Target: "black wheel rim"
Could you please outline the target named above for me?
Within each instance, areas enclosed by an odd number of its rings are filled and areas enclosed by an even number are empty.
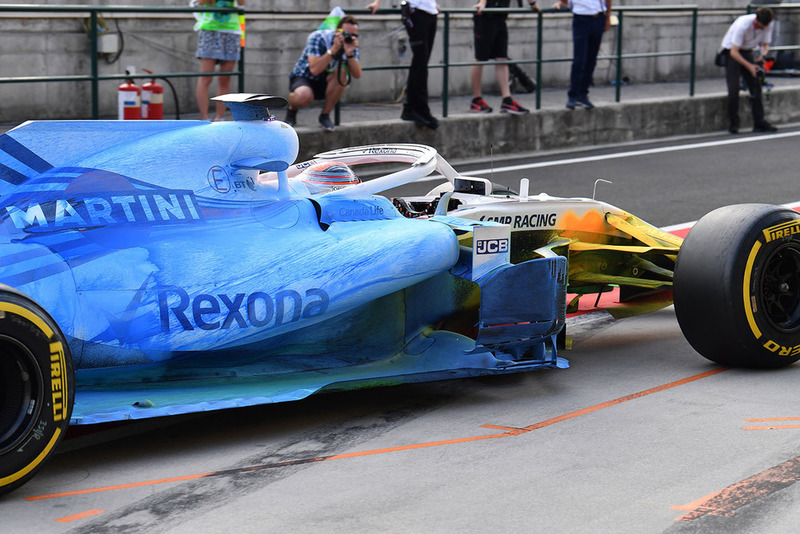
[[[42,375],[33,355],[26,347],[13,338],[0,335],[0,454],[12,450],[34,430],[33,426],[38,417],[42,405],[43,385]]]
[[[775,250],[767,259],[761,280],[761,304],[766,316],[775,328],[784,333],[792,333],[800,330],[800,248],[792,244],[788,244]]]

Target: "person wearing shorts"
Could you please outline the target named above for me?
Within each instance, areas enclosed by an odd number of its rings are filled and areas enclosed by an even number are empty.
[[[207,12],[199,14],[198,22],[194,28],[199,31],[196,57],[201,61],[201,72],[214,72],[218,64],[221,72],[229,72],[233,70],[236,62],[240,59],[241,33],[238,14],[234,12],[229,13]],[[196,87],[196,97],[201,120],[208,120],[209,89],[214,77],[210,76],[201,76],[198,80]],[[226,8],[235,8],[237,3],[233,0],[199,0],[199,5]],[[218,96],[230,93],[230,76],[218,76]],[[217,102],[215,109],[215,121],[223,121],[226,107],[222,102]],[[245,0],[238,0],[239,5],[244,5]]]
[[[309,105],[315,100],[324,100],[323,108],[319,118],[319,125],[327,131],[332,131],[334,127],[329,115],[344,93],[350,77],[360,79],[361,73],[358,51],[358,23],[354,16],[346,15],[339,22],[335,30],[316,30],[309,35],[304,51],[290,74],[290,85],[289,104],[285,122],[293,127],[296,123],[298,110]]]
[[[481,0],[474,6],[477,11],[473,16],[474,44],[476,64],[471,67],[471,79],[473,98],[470,107],[470,112],[488,113],[493,110],[483,99],[481,86],[483,70],[483,65],[479,63],[491,60],[507,61],[508,33],[506,21],[507,13],[485,13],[484,8],[508,8],[511,0]],[[509,72],[508,64],[496,64],[495,72],[502,99],[500,112],[521,115],[530,112],[510,97]],[[531,8],[535,9],[536,1],[530,3]]]

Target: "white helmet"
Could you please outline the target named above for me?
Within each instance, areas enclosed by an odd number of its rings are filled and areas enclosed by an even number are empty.
[[[343,163],[334,161],[324,161],[326,162],[317,163],[304,170],[298,177],[307,187],[309,191],[312,195],[321,194],[340,189],[352,185],[360,183],[360,180],[349,166]]]

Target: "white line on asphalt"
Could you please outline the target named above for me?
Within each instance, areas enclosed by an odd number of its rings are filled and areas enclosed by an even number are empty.
[[[669,233],[679,231],[693,227],[697,221],[692,221],[690,222],[683,223],[662,227],[661,230]],[[795,210],[800,212],[800,201],[790,203],[781,205],[783,207]]]
[[[800,131],[793,131],[768,135],[745,137],[665,147],[591,156],[532,163],[467,171],[464,175],[475,175],[505,172],[546,167],[574,164],[655,154],[714,147],[740,143],[758,142],[800,136]]]

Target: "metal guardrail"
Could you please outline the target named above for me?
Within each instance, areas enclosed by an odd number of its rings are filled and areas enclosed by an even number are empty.
[[[612,13],[617,14],[616,37],[616,49],[613,55],[603,57],[615,61],[615,102],[621,102],[623,60],[675,56],[689,56],[689,96],[695,96],[697,35],[698,15],[700,11],[718,11],[718,9],[700,8],[696,5],[666,5],[664,6],[620,6],[612,8]],[[625,13],[640,14],[685,13],[691,17],[691,28],[690,49],[645,53],[623,53]],[[489,13],[506,13],[510,15],[536,15],[537,37],[535,59],[515,59],[511,61],[493,61],[481,62],[482,65],[509,64],[535,64],[536,100],[536,110],[541,109],[542,66],[549,63],[572,62],[572,57],[543,59],[544,15],[569,13],[569,10],[545,9],[532,13],[530,9],[518,8],[488,8],[483,11]],[[472,66],[476,62],[449,62],[449,51],[450,17],[455,14],[475,14],[475,9],[445,8],[440,9],[444,17],[443,38],[443,62],[438,65],[429,65],[429,68],[444,68],[442,95],[443,116],[447,117],[448,103],[448,70],[452,67]],[[800,4],[771,4],[762,6],[777,10],[800,10]],[[362,70],[404,69],[406,66],[388,66],[372,67],[364,66]],[[800,50],[800,45],[770,47],[771,50]],[[380,9],[378,13],[399,13],[399,9]],[[752,4],[747,7],[748,14],[761,6]],[[370,13],[370,11],[355,9],[347,12],[358,13]]]
[[[694,96],[695,83],[698,12],[702,10],[695,5],[675,5],[671,6],[639,6],[615,7],[611,10],[617,16],[615,52],[603,58],[615,61],[616,102],[621,100],[623,60],[672,56],[688,56],[690,65],[689,95]],[[88,13],[91,44],[91,75],[0,78],[0,83],[16,83],[82,81],[90,82],[92,86],[92,118],[98,118],[98,82],[102,80],[123,80],[133,78],[169,78],[232,75],[238,77],[238,90],[243,93],[245,71],[244,50],[237,70],[225,73],[213,72],[194,72],[156,73],[144,75],[98,75],[98,13],[168,13],[229,12],[246,13],[243,8],[140,7],[126,6],[68,5],[0,5],[0,16],[8,12],[27,12]],[[690,49],[686,50],[628,54],[623,53],[625,14],[641,14],[686,13],[691,19]],[[546,16],[559,15],[569,12],[555,9],[543,9],[539,12],[521,8],[489,8],[486,13],[506,13],[512,16],[521,15],[536,17],[537,32],[535,57],[502,62],[498,61],[481,62],[482,66],[506,63],[535,64],[536,98],[536,109],[541,109],[541,94],[542,66],[549,63],[572,62],[572,57],[543,58],[544,20]],[[451,17],[455,15],[474,14],[474,8],[443,8],[443,57],[441,63],[428,65],[433,69],[443,69],[442,84],[443,117],[448,115],[449,69],[472,66],[476,62],[453,62],[449,61]],[[392,70],[406,70],[408,65],[361,66],[363,71]],[[800,9],[800,4],[777,4],[768,6],[774,9]],[[371,14],[370,10],[359,8],[347,8],[347,12],[353,14]],[[399,16],[400,12],[398,8],[379,9],[378,14],[391,14]],[[781,46],[772,50],[800,50],[800,46]],[[273,14],[275,11],[247,10],[251,14]],[[759,6],[749,5],[748,12]],[[339,123],[338,105],[335,122]]]
[[[178,13],[215,12],[244,14],[244,8],[216,8],[206,7],[198,8],[111,6],[81,5],[19,5],[0,5],[0,14],[7,12],[45,12],[68,13],[88,13],[89,19],[88,33],[90,37],[91,75],[60,76],[0,77],[0,84],[9,83],[28,83],[78,81],[91,83],[92,102],[91,107],[92,119],[99,119],[99,80],[122,80],[142,78],[168,78],[231,75],[238,77],[238,91],[244,93],[244,49],[242,49],[238,69],[228,72],[201,72],[130,74],[100,75],[98,68],[98,13]]]
[[[615,102],[621,101],[622,65],[625,59],[674,56],[690,56],[690,71],[689,94],[694,97],[696,55],[698,5],[674,5],[672,6],[644,6],[614,7],[611,12],[616,13],[618,21],[617,27],[616,50],[613,56],[603,58],[615,60],[616,70],[615,82],[616,86]],[[622,54],[624,19],[624,13],[670,13],[683,12],[691,16],[691,45],[689,50],[630,54]],[[569,10],[546,8],[537,12],[523,8],[485,8],[484,13],[505,13],[509,15],[536,16],[537,38],[535,58],[529,59],[517,59],[506,61],[483,61],[480,65],[512,64],[536,64],[535,82],[536,110],[541,109],[541,92],[542,66],[547,63],[572,62],[572,57],[553,58],[543,59],[544,15],[557,15],[570,14]],[[463,62],[449,62],[449,40],[451,28],[451,16],[456,15],[467,14],[471,15],[475,13],[475,8],[440,8],[443,19],[443,59],[441,64],[431,64],[428,68],[443,69],[442,105],[444,118],[448,115],[449,69],[456,67],[470,67],[475,65],[475,61]],[[403,70],[409,67],[395,65],[385,66],[362,66],[362,71],[379,70]],[[379,9],[375,14],[400,14],[400,10],[396,8]],[[353,14],[370,14],[371,10],[347,8],[347,12]]]

